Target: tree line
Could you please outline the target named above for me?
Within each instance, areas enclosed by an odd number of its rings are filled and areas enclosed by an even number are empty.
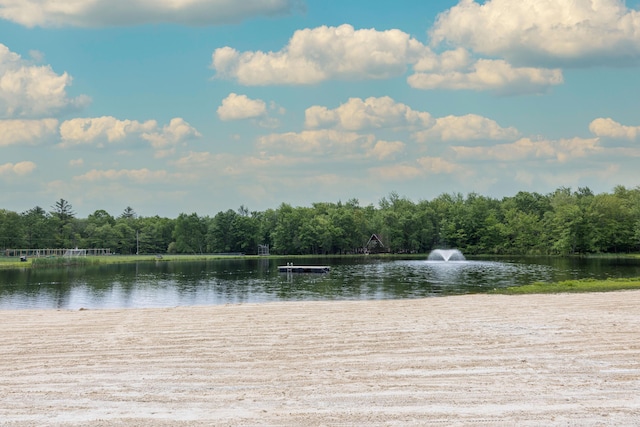
[[[379,201],[378,205],[361,206],[356,198],[342,202],[317,202],[308,207],[295,207],[283,202],[278,208],[252,212],[244,206],[219,212],[213,216],[182,213],[176,218],[141,217],[129,206],[116,217],[104,210],[97,210],[86,218],[77,217],[70,202],[60,198],[48,211],[38,206],[21,213],[0,209],[0,248],[42,249],[47,248],[110,248],[112,252],[123,254],[148,254],[177,253],[181,254],[234,253],[256,254],[259,245],[269,245],[271,254],[345,254],[361,252],[371,236],[376,233],[384,245],[383,250],[395,253],[426,253],[435,248],[457,248],[468,254],[553,254],[620,253],[640,251],[640,186],[632,189],[619,186],[609,193],[595,194],[587,187],[574,190],[562,187],[548,194],[520,192],[513,196],[497,199],[473,193],[464,196],[459,193],[443,194],[431,200],[412,201],[393,192]]]

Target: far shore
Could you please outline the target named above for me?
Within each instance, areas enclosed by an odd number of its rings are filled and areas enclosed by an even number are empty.
[[[127,254],[95,255],[83,257],[38,257],[26,256],[24,261],[18,256],[8,257],[0,255],[0,269],[21,269],[35,267],[44,267],[62,264],[108,264],[142,262],[175,262],[210,261],[224,259],[249,259],[256,258],[298,260],[314,260],[326,258],[360,258],[365,257],[387,259],[427,259],[428,253],[407,254],[382,253],[360,254],[329,254],[285,255],[275,254],[263,256],[252,254],[235,253],[217,254],[150,254]],[[640,254],[634,253],[630,254],[595,254],[563,256],[566,257],[607,258],[623,258],[640,259]],[[481,259],[486,258],[495,259],[534,256],[537,255],[480,255],[466,255],[471,259]]]

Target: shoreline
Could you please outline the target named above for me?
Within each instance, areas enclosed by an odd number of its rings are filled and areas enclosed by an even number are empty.
[[[3,310],[0,334],[0,424],[4,426],[149,425],[427,425],[431,424],[484,425],[633,425],[640,422],[640,343],[636,340],[640,327],[640,291],[506,296],[482,294],[407,300],[281,302],[142,309],[58,310]]]

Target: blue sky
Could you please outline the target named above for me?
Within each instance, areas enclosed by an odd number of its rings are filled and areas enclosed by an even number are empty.
[[[298,206],[358,199],[361,205],[373,204],[393,192],[417,201],[448,193],[477,193],[499,198],[521,191],[548,193],[559,187],[589,187],[595,192],[609,192],[617,185],[640,186],[640,1],[592,0],[381,1],[255,0],[0,0],[0,208],[21,212],[38,205],[48,209],[59,198],[68,200],[81,218],[101,208],[116,216],[130,205],[139,215],[175,217],[181,212],[208,215],[243,205],[254,211],[275,208],[283,202]]]

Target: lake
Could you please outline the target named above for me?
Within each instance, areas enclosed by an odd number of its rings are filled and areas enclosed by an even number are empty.
[[[306,259],[296,263],[308,265],[330,265],[331,271],[325,274],[279,273],[277,267],[290,261],[285,258],[275,259],[249,257],[245,259],[223,259],[199,262],[150,262],[46,269],[0,270],[0,310],[15,309],[67,309],[140,308],[249,303],[295,300],[358,300],[432,297],[486,292],[494,288],[527,284],[537,281],[552,281],[581,278],[640,277],[640,261],[627,259],[532,258],[468,259],[464,261],[430,261],[422,259],[331,258]]]

